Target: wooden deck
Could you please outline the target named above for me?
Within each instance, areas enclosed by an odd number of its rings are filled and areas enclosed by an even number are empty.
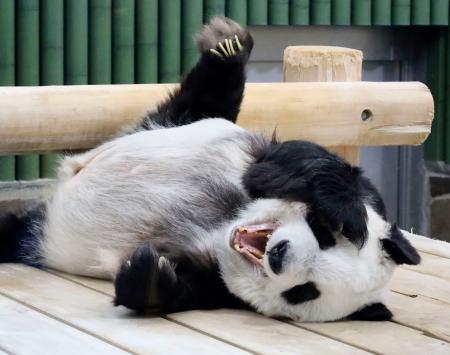
[[[250,312],[227,310],[185,312],[158,318],[148,318],[138,317],[123,308],[114,308],[111,303],[113,292],[112,283],[48,271],[43,271],[15,264],[0,264],[0,354],[113,354],[128,353],[151,354],[215,354],[254,353],[277,354],[285,353],[306,354],[357,354],[368,353],[391,354],[450,354],[450,244],[415,236],[408,236],[420,251],[423,261],[419,267],[402,267],[396,273],[392,282],[389,307],[395,314],[394,320],[389,322],[357,322],[301,323],[274,320]]]

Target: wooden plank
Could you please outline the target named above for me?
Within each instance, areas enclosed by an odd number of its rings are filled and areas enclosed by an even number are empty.
[[[450,342],[450,304],[420,296],[414,297],[410,297],[392,292],[389,299],[388,306],[390,310],[394,313],[394,322],[423,331],[425,334]]]
[[[402,325],[419,330],[426,334],[431,335],[441,340],[445,340],[449,341],[450,325],[450,306],[446,303],[420,296],[412,297],[392,292],[388,305],[390,309],[394,312],[394,321]],[[386,330],[387,333],[394,329],[399,329],[397,343],[409,343],[409,339],[413,338],[414,344],[422,344],[419,349],[437,346],[430,338],[425,336],[419,332],[412,331],[408,331],[399,326],[395,327],[389,326]],[[87,286],[112,295],[114,291],[110,282],[60,273],[61,277],[67,277]],[[374,339],[366,349],[372,351],[382,351],[384,353],[394,353],[397,348],[392,348],[389,342],[387,343],[377,344]],[[180,323],[188,322],[189,326],[195,327],[197,324],[191,323],[190,319],[178,319]],[[207,332],[215,327],[209,322],[205,322],[208,326]],[[334,338],[345,342],[350,339],[346,337],[344,338]],[[333,337],[333,332],[329,332],[328,336]],[[384,332],[382,332],[379,337],[383,337]],[[370,332],[369,328],[366,332]],[[361,335],[365,335],[364,331]]]
[[[429,135],[433,114],[433,99],[427,87],[423,84],[415,82],[353,82],[307,83],[251,83],[247,85],[238,124],[246,128],[271,134],[276,126],[278,136],[282,139],[307,139],[328,146],[337,146],[341,145],[356,146],[360,145],[419,144]],[[136,123],[144,112],[155,107],[177,85],[147,84],[133,85],[107,85],[24,87],[0,87],[0,153],[90,148],[112,137],[125,126]]]
[[[329,353],[338,354],[364,354],[364,351],[303,329],[292,326],[283,322],[277,321],[252,312],[226,309],[211,311],[194,311],[179,313],[168,315],[169,318],[181,323],[210,334],[233,343],[237,342],[248,348],[262,354],[284,354],[288,353],[307,354],[325,354]]]
[[[450,243],[443,241],[425,237],[413,234],[406,231],[402,231],[407,239],[412,243],[414,247],[423,252],[429,253],[435,255],[447,258],[450,258]]]
[[[450,344],[441,340],[426,336],[422,332],[390,322],[372,322],[354,321],[352,322],[314,323],[292,323],[302,328],[315,331],[319,334],[325,335],[333,338],[368,350],[376,353],[388,355],[406,354],[410,355],[415,354],[420,355],[427,354],[450,354]]]
[[[420,252],[419,253],[421,256],[421,262],[418,266],[403,265],[402,268],[417,272],[435,276],[441,278],[445,280],[450,281],[450,259],[449,259],[431,254]]]
[[[48,270],[48,272],[81,285],[92,289],[99,292],[103,293],[109,296],[113,297],[115,293],[114,288],[112,281],[81,276],[69,274],[62,272],[54,270]]]
[[[326,351],[334,348],[339,353],[362,353],[356,349],[335,342],[331,340],[306,331],[300,331],[290,326],[252,312],[229,310],[217,310],[215,311],[193,311],[168,315],[167,318],[175,321],[180,324],[185,325],[229,342],[239,344],[243,347],[257,352],[274,354],[282,352],[289,352],[296,353],[304,351]],[[108,294],[114,295],[114,290],[111,282],[57,272],[59,276]],[[298,337],[302,339],[301,344],[297,342]]]
[[[391,290],[410,296],[414,297],[418,295],[424,296],[433,299],[439,300],[450,304],[450,282],[436,277],[400,268],[394,273],[390,286]]]
[[[14,354],[48,354],[51,347],[51,353],[60,354],[79,354],[90,353],[113,354],[127,354],[127,352],[67,325],[3,296],[0,296],[0,318],[5,321],[0,322],[0,347]]]
[[[199,354],[203,353],[210,354],[210,349],[219,354],[240,353],[244,351],[159,317],[151,318],[140,317],[121,307],[116,308],[112,306],[110,297],[43,271],[21,265],[11,264],[2,264],[0,268],[0,275],[1,293],[46,313],[69,324],[108,341],[115,345],[133,352],[144,354],[161,354],[176,353]]]
[[[392,293],[390,298],[389,307],[394,313],[394,320],[399,324],[416,329],[440,339],[450,341],[450,306],[442,302],[422,297],[411,297],[396,293]],[[114,292],[112,283],[104,281],[87,278],[64,274],[60,275],[69,278],[93,288],[111,294]],[[408,342],[410,337],[413,337],[416,344],[422,341],[428,344],[431,340],[416,332],[409,332],[401,329],[397,342]],[[196,327],[198,322],[191,322],[194,316],[190,315],[186,317],[182,314],[178,314],[174,319],[183,324],[185,323],[192,327]],[[208,333],[214,328],[214,335],[220,336],[220,326],[219,333],[216,333],[216,327],[210,322],[205,320],[205,329],[201,329]],[[380,348],[381,346],[365,348],[371,351],[379,351],[380,349],[387,353],[394,352],[388,343],[384,348]],[[201,318],[205,316],[199,312],[195,312]],[[390,327],[387,331],[400,328]],[[241,331],[241,337],[246,333]],[[347,341],[344,338],[338,340]],[[332,333],[326,335],[332,336]],[[221,318],[216,321],[220,322]]]

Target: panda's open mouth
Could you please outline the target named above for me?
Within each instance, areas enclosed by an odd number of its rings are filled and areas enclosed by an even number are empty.
[[[238,227],[232,232],[231,243],[232,247],[254,264],[262,268],[262,260],[266,252],[266,246],[273,233],[278,226],[277,222],[272,222],[270,223],[257,224]]]

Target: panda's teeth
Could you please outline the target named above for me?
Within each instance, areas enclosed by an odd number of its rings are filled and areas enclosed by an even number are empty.
[[[234,246],[235,250],[240,251],[241,249],[238,243],[235,243]]]
[[[262,253],[258,250],[252,250],[251,252],[257,257],[261,259],[262,258],[264,254]]]

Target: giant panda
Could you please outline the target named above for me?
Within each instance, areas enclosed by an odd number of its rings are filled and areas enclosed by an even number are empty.
[[[140,312],[155,310],[165,313],[194,309],[210,309],[222,307],[249,308],[268,316],[305,321],[328,321],[342,319],[386,320],[393,316],[385,305],[388,294],[388,283],[397,264],[418,264],[421,258],[396,226],[387,222],[384,204],[378,192],[360,170],[318,145],[304,141],[279,141],[276,137],[245,130],[235,124],[244,92],[245,68],[254,42],[248,31],[229,19],[219,17],[211,20],[196,37],[201,58],[174,93],[153,112],[149,112],[136,126],[128,129],[121,135],[85,153],[66,157],[61,164],[54,194],[42,207],[3,219],[0,261],[18,261],[75,274],[115,280],[115,303]]]

